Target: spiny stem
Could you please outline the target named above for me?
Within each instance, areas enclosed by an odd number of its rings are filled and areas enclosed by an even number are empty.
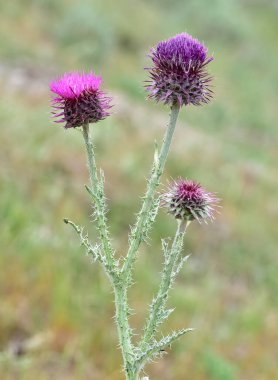
[[[178,116],[180,107],[176,104],[171,107],[170,119],[164,138],[157,162],[154,162],[153,168],[144,200],[141,210],[139,214],[137,222],[134,233],[132,237],[131,243],[122,269],[126,282],[127,281],[137,253],[139,247],[142,240],[142,235],[145,223],[148,217],[148,213],[153,203],[154,199],[154,195],[160,181],[160,178],[163,172],[170,147]]]
[[[155,342],[153,345],[149,345],[144,353],[139,357],[135,363],[135,365],[139,372],[143,368],[147,361],[153,360],[155,358],[154,357],[162,355],[167,347],[169,347],[171,344],[182,336],[189,332],[195,331],[194,330],[194,328],[189,328],[185,329],[182,329],[174,332],[166,337],[161,339],[159,342]]]
[[[107,262],[107,266],[109,269],[110,275],[114,276],[116,271],[115,264],[116,266],[116,261],[114,257],[114,252],[110,241],[105,215],[105,206],[103,203],[104,196],[102,187],[100,188],[99,184],[94,153],[93,145],[90,137],[89,124],[83,124],[82,130],[86,148],[90,181],[90,193],[93,199],[96,212],[96,221],[100,236],[100,240],[103,248],[103,252],[106,258]]]
[[[92,254],[94,260],[100,259],[101,263],[102,261],[102,256],[100,252],[99,253],[99,248],[97,245],[95,246],[92,245],[88,238],[88,236],[83,234],[83,229],[77,225],[73,222],[65,218],[64,219],[64,223],[67,224],[71,225],[72,227],[76,232],[79,235],[81,244],[82,245],[85,247],[88,253],[88,254]]]
[[[115,296],[116,314],[116,319],[120,343],[124,364],[125,373],[128,380],[137,380],[137,376],[134,372],[133,368],[134,358],[133,348],[131,340],[131,330],[128,321],[128,315],[129,311],[126,293],[127,289],[124,285],[122,280],[115,268],[116,262],[110,241],[105,218],[105,211],[103,202],[104,194],[97,173],[93,147],[90,137],[88,124],[83,126],[83,135],[87,152],[90,181],[90,188],[87,188],[94,201],[96,210],[96,220],[98,225],[98,229],[100,233],[100,238],[103,248],[104,254],[107,260],[107,265],[105,267],[112,281]]]
[[[163,142],[160,152],[159,157],[155,157],[152,171],[144,201],[136,224],[135,229],[125,261],[121,271],[121,284],[124,288],[115,287],[116,301],[116,313],[118,329],[124,360],[125,373],[128,380],[138,380],[138,368],[134,368],[134,350],[131,341],[131,333],[128,320],[128,312],[127,289],[130,274],[139,246],[143,238],[144,230],[145,225],[154,202],[154,195],[164,168],[175,128],[179,110],[179,106],[173,105],[171,111],[170,120]]]
[[[124,368],[127,380],[135,380],[138,378],[134,377],[133,365],[134,361],[134,355],[133,348],[131,340],[131,332],[128,320],[128,310],[127,297],[126,295],[127,289],[120,283],[114,287],[115,296],[116,314],[116,319],[118,331],[120,346],[121,347],[124,364]]]
[[[163,313],[168,296],[171,285],[174,279],[173,272],[174,274],[175,265],[181,253],[182,248],[183,244],[183,239],[189,222],[178,220],[178,224],[176,233],[172,245],[169,255],[169,257],[165,258],[165,262],[162,276],[160,285],[158,291],[157,295],[154,300],[151,306],[150,314],[145,327],[143,336],[139,345],[142,351],[145,351],[149,344],[155,336],[158,326],[161,322],[161,318],[159,318],[159,314]]]

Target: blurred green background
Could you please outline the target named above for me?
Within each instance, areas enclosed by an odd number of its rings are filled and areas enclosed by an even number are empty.
[[[277,271],[275,267],[277,235],[277,154],[277,31],[278,3],[274,0],[116,0],[34,0],[0,1],[0,121],[1,155],[0,176],[0,237],[1,245],[0,266],[0,380],[94,380],[123,379],[115,325],[113,297],[109,283],[98,265],[91,265],[89,258],[85,256],[73,231],[61,221],[65,216],[86,227],[93,240],[96,232],[89,222],[92,209],[83,185],[88,182],[82,138],[78,131],[65,130],[51,121],[48,84],[51,79],[68,70],[94,70],[104,78],[104,87],[114,96],[114,114],[93,128],[98,163],[105,171],[110,223],[115,245],[121,255],[125,253],[129,225],[133,223],[145,188],[145,178],[151,166],[155,138],[160,142],[168,117],[168,109],[145,100],[144,81],[148,78],[144,68],[148,65],[147,50],[159,41],[185,31],[205,42],[215,59],[208,69],[214,76],[214,99],[208,106],[183,108],[163,181],[164,186],[170,177],[183,176],[200,181],[208,190],[217,192],[222,201],[221,213],[212,225],[191,224],[186,240],[184,253],[192,255],[179,277],[169,303],[176,310],[165,326],[165,331],[181,327],[195,327],[196,331],[180,340],[164,358],[146,369],[151,379],[172,380],[192,379],[197,380],[274,380],[277,376]],[[152,246],[142,245],[130,298],[135,314],[130,318],[136,332],[140,332],[150,300],[158,284],[161,263],[160,238],[174,235],[175,222],[161,210],[152,234]]]

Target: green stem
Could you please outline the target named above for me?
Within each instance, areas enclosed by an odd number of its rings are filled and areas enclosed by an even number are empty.
[[[148,214],[153,202],[155,192],[159,184],[160,178],[163,172],[170,147],[178,116],[179,112],[179,106],[176,104],[174,104],[171,109],[169,124],[165,134],[162,146],[158,158],[158,163],[154,162],[152,173],[149,181],[147,190],[141,210],[139,214],[139,218],[135,228],[134,234],[127,254],[126,259],[122,268],[122,272],[127,280],[131,269],[133,264],[139,247],[142,240],[142,233]]]
[[[89,175],[90,179],[91,189],[94,190],[97,183],[97,175],[95,158],[94,154],[94,150],[90,135],[89,124],[84,124],[82,130],[85,143],[88,161],[88,165]]]
[[[127,301],[127,290],[120,276],[116,275],[115,268],[115,260],[109,237],[105,216],[105,205],[103,202],[104,196],[102,187],[98,178],[93,147],[90,136],[89,125],[87,124],[83,126],[83,135],[86,147],[88,162],[88,166],[90,178],[90,185],[89,192],[95,202],[96,219],[104,254],[108,263],[105,266],[112,281],[115,295],[116,315],[116,319],[120,344],[124,363],[124,367],[127,380],[137,380],[137,376],[133,369],[134,357],[133,348],[131,340],[131,332],[128,321],[129,311]]]
[[[173,281],[173,275],[176,263],[181,253],[184,236],[189,222],[178,220],[178,225],[174,240],[173,241],[169,256],[168,258],[165,258],[165,264],[163,272],[161,281],[157,295],[151,307],[150,315],[145,327],[143,336],[139,345],[142,351],[145,351],[149,343],[151,342],[155,335],[159,321],[159,314],[164,310],[166,302],[167,301],[170,288]]]
[[[131,334],[130,327],[128,321],[128,311],[127,298],[126,294],[127,290],[124,285],[120,283],[116,285],[114,290],[115,292],[116,317],[120,346],[121,347],[124,364],[125,375],[127,380],[135,380],[137,379],[136,375],[133,370],[134,358],[133,348],[131,340]]]
[[[107,226],[106,222],[104,198],[103,189],[100,187],[98,179],[93,145],[90,136],[89,124],[84,124],[82,130],[86,148],[90,181],[90,187],[88,190],[94,201],[96,220],[104,255],[105,255],[107,261],[106,266],[109,274],[113,276],[115,273],[115,265],[114,252],[110,240]]]

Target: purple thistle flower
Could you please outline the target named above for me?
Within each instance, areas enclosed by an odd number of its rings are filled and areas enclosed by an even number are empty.
[[[151,80],[148,81],[146,88],[149,93],[149,97],[165,104],[179,104],[179,106],[191,104],[196,105],[200,105],[203,103],[208,103],[213,94],[210,88],[210,83],[212,79],[206,71],[206,65],[213,60],[213,57],[207,57],[207,48],[196,39],[186,33],[182,33],[165,41],[159,42],[157,46],[152,49],[149,55],[153,62],[153,67],[148,68]]]
[[[203,219],[213,219],[213,215],[216,205],[219,201],[217,197],[212,193],[206,191],[200,184],[190,180],[185,180],[180,178],[180,179],[172,183],[167,192],[162,195],[162,204],[167,208],[169,213],[174,215],[175,219],[181,219],[189,221],[196,219],[200,222]]]
[[[102,78],[94,75],[92,72],[87,74],[83,73],[73,72],[71,73],[66,73],[58,79],[50,83],[50,90],[58,96],[52,97],[52,105],[54,109],[53,113],[57,123],[66,123],[64,128],[76,128],[88,123],[95,123],[106,118],[109,114],[110,104],[111,98],[107,97],[100,89]]]

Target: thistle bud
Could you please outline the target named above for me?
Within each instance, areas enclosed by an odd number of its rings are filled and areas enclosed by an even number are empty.
[[[170,214],[174,215],[175,219],[180,219],[188,221],[197,220],[200,222],[203,219],[213,219],[214,209],[219,200],[214,194],[206,191],[200,184],[190,180],[179,179],[171,184],[167,192],[162,195],[162,203],[166,208]]]

